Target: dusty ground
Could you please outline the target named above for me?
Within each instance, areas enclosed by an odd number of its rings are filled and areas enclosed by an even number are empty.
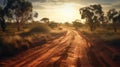
[[[66,34],[59,38],[49,42],[49,43],[44,44],[44,45],[33,48],[26,51],[20,54],[15,56],[16,57],[9,58],[2,60],[0,60],[0,62],[1,66],[0,67],[115,67],[119,67],[120,64],[117,64],[120,62],[115,62],[106,55],[102,49],[104,47],[99,46],[93,47],[94,45],[92,44],[84,38],[81,34],[74,30],[68,30]]]

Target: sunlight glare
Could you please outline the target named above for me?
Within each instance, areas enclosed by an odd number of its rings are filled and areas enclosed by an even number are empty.
[[[74,3],[65,3],[60,5],[54,6],[55,7],[48,5],[50,6],[45,9],[39,10],[34,10],[38,12],[39,12],[40,16],[39,14],[38,21],[39,19],[39,18],[43,17],[47,17],[51,19],[49,20],[65,23],[63,22],[68,22],[72,23],[70,22],[77,20],[75,19],[80,19],[81,21],[81,15],[80,17],[79,8],[82,7]],[[52,8],[52,9],[51,10],[51,8]]]
[[[73,5],[75,4],[70,3],[66,3],[68,4],[64,4],[60,9],[59,7],[59,12],[63,17],[64,15],[64,20],[68,20],[73,21],[75,21],[71,19],[73,19],[77,18],[75,19],[79,18],[79,11],[77,11],[78,9]]]
[[[72,4],[65,4],[64,7],[61,8],[61,14],[62,12],[63,16],[67,16],[68,17],[69,16],[70,17],[74,16],[75,10],[75,9]]]

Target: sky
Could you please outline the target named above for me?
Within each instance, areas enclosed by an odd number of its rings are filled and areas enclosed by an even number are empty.
[[[32,2],[33,6],[33,10],[34,12],[38,12],[39,14],[38,18],[35,20],[39,20],[38,21],[42,18],[46,17],[50,19],[50,21],[63,22],[71,22],[77,19],[80,19],[81,21],[81,17],[79,11],[80,8],[88,6],[92,4],[101,4],[103,8],[103,9],[106,13],[110,8],[114,8],[118,10],[120,10],[120,0],[27,0],[31,2]],[[1,2],[6,0],[0,0],[0,7],[2,3],[3,4],[5,4]]]
[[[92,4],[101,4],[103,8],[103,9],[106,13],[110,8],[114,8],[118,10],[120,10],[120,0],[28,0],[31,1],[33,4],[33,11],[35,11],[39,13],[39,15],[38,20],[44,17],[46,17],[50,19],[51,21],[62,22],[71,22],[77,19],[80,19],[81,21],[81,17],[79,11],[80,8],[91,5]]]

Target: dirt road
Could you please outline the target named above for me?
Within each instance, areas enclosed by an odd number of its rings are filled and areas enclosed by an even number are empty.
[[[20,54],[15,56],[15,57],[3,60],[0,61],[1,67],[97,67],[95,66],[99,67],[105,67],[103,63],[103,66],[102,65],[94,54],[90,49],[90,45],[89,42],[86,41],[77,31],[73,30],[68,30],[66,34],[61,37],[50,42],[41,46],[36,47],[28,50]]]

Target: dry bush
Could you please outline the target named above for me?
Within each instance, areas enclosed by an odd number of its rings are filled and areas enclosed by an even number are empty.
[[[3,38],[0,38],[0,49],[1,47],[0,52],[0,57],[1,55],[4,56],[10,56],[16,54],[16,53],[21,51],[24,50],[25,50],[29,48],[29,44],[23,40],[20,36],[16,35],[14,36],[7,36]]]
[[[35,25],[30,29],[29,33],[49,33],[50,31],[50,29],[47,25],[43,24],[37,24],[39,25]]]
[[[90,30],[86,29],[83,29],[82,27],[81,34],[82,32],[85,36],[94,41],[99,40],[103,41],[102,42],[107,44],[113,46],[120,48],[119,43],[120,45],[120,30],[119,28],[118,32],[114,32],[114,31],[110,29],[111,30],[108,30],[104,28],[99,28],[92,32]]]
[[[50,40],[52,40],[52,37],[59,37],[61,36],[63,32],[61,34],[59,30],[59,32],[51,32],[51,29],[46,25],[42,24],[38,23],[40,24],[35,24],[31,25],[31,27],[28,31],[24,32],[24,31],[17,34],[12,35],[2,36],[0,39],[0,57],[7,56],[13,56],[15,54],[28,49],[28,48],[32,48],[36,46],[39,46],[49,41]]]

